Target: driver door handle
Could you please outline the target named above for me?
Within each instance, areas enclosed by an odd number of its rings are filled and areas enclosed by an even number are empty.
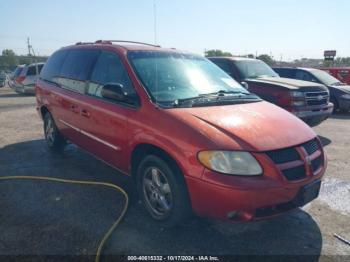
[[[88,118],[90,117],[90,115],[89,111],[85,110],[87,109],[82,109],[81,111],[81,115]]]

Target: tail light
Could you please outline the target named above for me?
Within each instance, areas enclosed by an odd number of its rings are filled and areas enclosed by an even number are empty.
[[[17,77],[16,80],[17,83],[21,83],[25,80],[25,76],[19,76],[21,77]]]

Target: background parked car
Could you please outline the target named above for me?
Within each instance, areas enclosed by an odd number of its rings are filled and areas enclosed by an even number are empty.
[[[10,88],[15,89],[16,79],[18,78],[22,71],[25,66],[26,65],[18,65],[10,76],[10,79],[9,84]]]
[[[5,73],[6,72],[2,71],[0,73],[0,87],[4,87],[5,86],[6,78],[7,78]]]
[[[350,67],[334,67],[332,68],[327,68],[321,69],[321,70],[325,71],[333,76],[339,80],[339,81],[347,84],[350,85]]]
[[[24,66],[19,75],[15,80],[14,88],[17,93],[30,94],[35,94],[35,84],[38,77],[44,64],[45,63],[39,63],[37,64],[32,64]]]
[[[287,110],[303,120],[311,126],[316,126],[329,117],[333,110],[333,105],[329,101],[329,92],[325,85],[317,83],[312,83],[304,81],[282,78],[275,72],[267,64],[260,60],[240,57],[207,57],[213,62],[219,66],[237,81],[244,84],[252,92],[258,95],[265,100],[275,104]]]
[[[318,69],[306,68],[274,68],[275,71],[281,76],[289,78],[299,79],[316,83],[320,83],[325,85],[328,87],[330,94],[330,100],[334,105],[334,111],[349,111],[350,107],[350,86],[341,82],[337,79],[326,72]]]

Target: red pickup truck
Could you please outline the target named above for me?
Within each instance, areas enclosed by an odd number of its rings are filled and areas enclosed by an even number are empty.
[[[336,78],[343,83],[350,85],[350,67],[334,67],[330,68],[326,68],[320,69],[327,72]]]
[[[266,101],[273,103],[285,109],[301,119],[311,126],[315,126],[319,124],[330,116],[333,110],[333,104],[329,102],[329,92],[326,86],[321,84],[298,80],[279,77],[279,76],[274,70],[261,60],[241,57],[207,57],[237,81],[245,85],[249,91],[256,94]]]

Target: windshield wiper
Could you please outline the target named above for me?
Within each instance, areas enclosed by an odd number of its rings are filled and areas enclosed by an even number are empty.
[[[202,94],[198,95],[202,97],[205,96],[211,96],[213,95],[224,96],[228,94],[243,94],[248,95],[250,94],[245,92],[239,91],[234,91],[230,90],[232,91],[224,90],[219,90],[219,91],[211,93]]]
[[[219,92],[214,93],[210,94],[205,94],[195,97],[188,98],[182,99],[178,99],[173,102],[173,107],[191,107],[203,105],[211,105],[226,104],[230,104],[234,102],[247,102],[260,101],[261,99],[255,95],[249,93],[245,93],[237,91],[230,91],[229,95],[218,95]]]

